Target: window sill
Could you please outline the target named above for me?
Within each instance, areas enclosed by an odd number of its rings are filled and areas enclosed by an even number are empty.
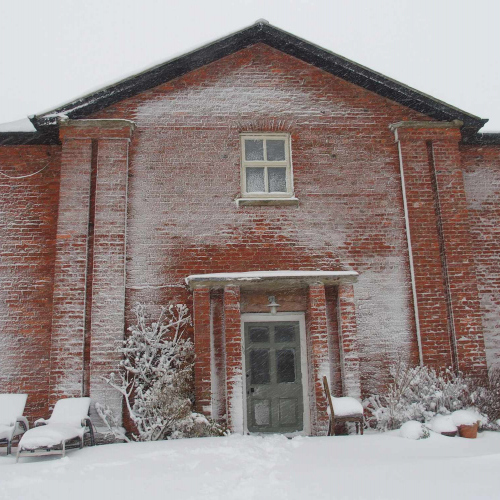
[[[243,206],[298,206],[299,202],[298,198],[292,197],[288,198],[238,198],[235,200],[238,207]]]

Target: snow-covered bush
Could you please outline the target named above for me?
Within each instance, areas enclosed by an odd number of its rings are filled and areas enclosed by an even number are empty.
[[[468,379],[449,370],[438,372],[432,368],[421,366],[412,367],[402,361],[389,368],[392,380],[385,393],[370,396],[365,400],[364,405],[371,416],[368,420],[370,424],[377,429],[383,431],[397,429],[405,422],[412,420],[424,423],[438,414],[447,415],[454,411],[468,406],[470,399],[470,385]]]
[[[409,439],[416,440],[425,439],[429,437],[430,435],[429,431],[423,423],[412,420],[404,423],[401,427],[399,431],[399,436]]]
[[[479,381],[475,380],[471,380],[471,404],[478,409],[480,413],[484,415],[488,418],[488,422],[483,422],[482,427],[492,430],[500,430],[500,422],[498,422],[500,418],[500,367],[495,367],[490,369],[489,374],[489,384],[483,384]]]
[[[185,336],[187,327],[191,324],[191,317],[187,306],[183,304],[172,305],[162,308],[158,321],[148,323],[144,306],[140,304],[134,308],[137,323],[129,328],[130,333],[124,341],[122,349],[123,357],[117,373],[112,373],[107,381],[111,386],[122,394],[131,419],[137,431],[133,438],[139,441],[152,441],[164,439],[221,434],[222,430],[216,423],[208,421],[203,415],[193,412],[193,380],[194,346],[190,339]],[[117,420],[106,407],[100,406],[100,416],[113,433],[119,438],[119,430],[113,422]]]

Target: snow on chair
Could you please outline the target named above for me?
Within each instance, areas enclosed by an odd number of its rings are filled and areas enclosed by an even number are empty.
[[[356,435],[360,432],[363,436],[364,414],[363,407],[359,401],[352,397],[332,397],[326,375],[323,378],[323,384],[326,397],[328,404],[329,423],[328,436],[335,436],[335,425],[350,422],[356,423]]]
[[[24,433],[30,428],[27,420],[23,415],[27,398],[27,394],[0,394],[0,442],[7,442],[7,456],[11,453],[12,440],[16,437]]]
[[[39,456],[57,454],[65,455],[67,441],[79,440],[79,448],[82,448],[84,443],[84,436],[87,431],[90,435],[91,446],[95,445],[92,425],[88,415],[90,404],[90,398],[84,397],[82,398],[74,398],[62,399],[57,402],[52,412],[52,416],[48,419],[40,419],[35,422],[35,427],[25,433],[19,443],[16,459],[16,464],[23,451],[28,456]]]

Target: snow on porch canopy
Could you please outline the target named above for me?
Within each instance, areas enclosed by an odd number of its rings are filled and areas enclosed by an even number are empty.
[[[190,275],[185,280],[187,285],[192,289],[198,286],[222,287],[231,284],[236,284],[242,286],[263,285],[286,286],[316,283],[323,283],[326,285],[335,285],[341,283],[354,283],[357,279],[358,273],[354,271],[302,271],[280,270],[278,271],[258,271],[235,273],[221,273]]]

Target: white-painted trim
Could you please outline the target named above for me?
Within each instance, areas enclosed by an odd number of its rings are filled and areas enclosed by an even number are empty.
[[[301,312],[284,312],[275,314],[265,313],[241,313],[242,362],[243,412],[243,425],[244,433],[248,434],[247,419],[246,375],[246,360],[244,338],[244,324],[248,322],[297,321],[299,325],[301,356],[302,386],[303,392],[303,430],[292,435],[304,435],[308,436],[311,434],[310,407],[309,394],[310,394],[307,357],[307,348],[305,318],[305,313]]]
[[[299,199],[293,196],[289,197],[276,198],[272,197],[264,198],[257,197],[253,198],[236,198],[235,200],[237,207],[244,206],[299,206]]]
[[[185,283],[192,288],[198,286],[203,286],[207,285],[212,286],[218,283],[223,284],[233,283],[241,286],[247,283],[261,283],[267,281],[301,280],[305,283],[315,283],[319,282],[327,284],[338,284],[342,282],[352,283],[357,281],[358,273],[355,271],[308,271],[283,270],[276,270],[274,271],[257,271],[233,273],[215,273],[194,275],[190,275],[185,278]]]

